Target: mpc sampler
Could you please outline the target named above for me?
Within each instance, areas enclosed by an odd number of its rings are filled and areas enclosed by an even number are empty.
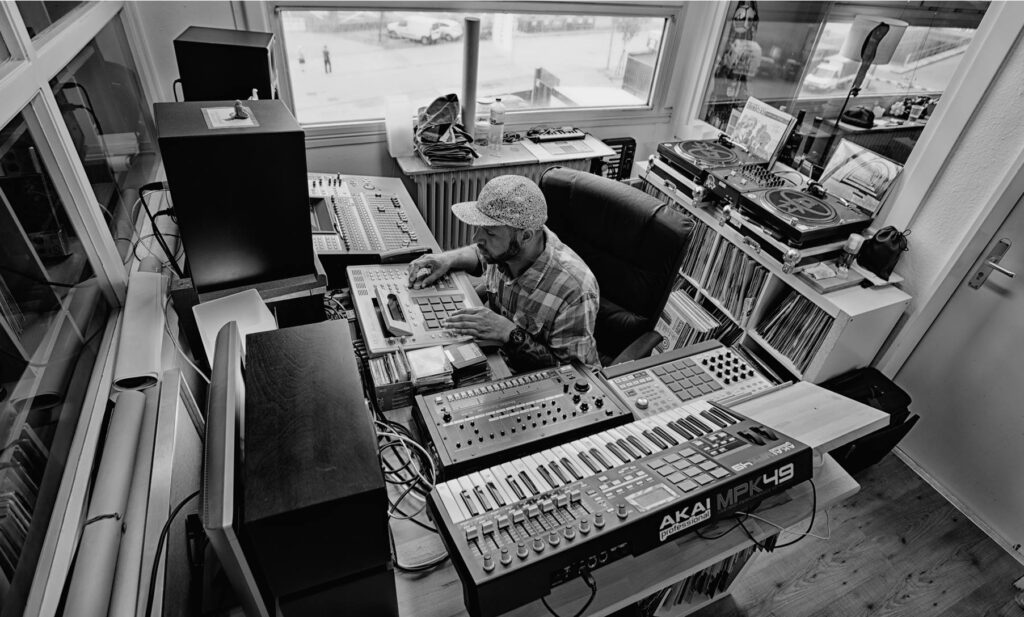
[[[355,311],[369,354],[375,356],[402,349],[406,350],[467,341],[472,337],[457,335],[445,328],[444,321],[452,313],[463,307],[478,307],[482,305],[467,275],[462,272],[452,272],[442,277],[433,285],[420,289],[409,289],[408,284],[408,266],[404,264],[380,264],[376,265],[351,266],[347,269]]]

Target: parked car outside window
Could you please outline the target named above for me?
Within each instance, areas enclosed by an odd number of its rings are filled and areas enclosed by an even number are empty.
[[[436,20],[427,18],[411,17],[394,22],[387,23],[386,29],[390,38],[401,38],[414,40],[426,45],[436,42],[442,38],[442,24]]]
[[[437,29],[440,33],[440,38],[445,41],[453,41],[461,39],[464,33],[463,26],[457,21],[449,19],[442,19],[437,21]]]

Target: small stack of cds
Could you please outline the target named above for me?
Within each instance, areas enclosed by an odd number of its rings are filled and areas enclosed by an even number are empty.
[[[435,346],[426,348],[407,351],[406,356],[409,365],[411,382],[414,390],[421,394],[448,389],[454,386],[452,371],[452,365],[448,360],[443,346]]]
[[[483,382],[490,380],[490,369],[485,354],[477,344],[473,342],[450,345],[445,347],[445,355],[452,368],[452,374],[455,386],[460,387]]]

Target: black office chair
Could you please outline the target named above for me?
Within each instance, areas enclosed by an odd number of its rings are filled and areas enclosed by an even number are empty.
[[[602,364],[606,366],[648,356],[663,337],[653,331],[676,279],[693,223],[652,196],[616,181],[582,171],[554,167],[545,171],[539,183],[548,205],[548,227],[586,262],[598,281],[601,296],[595,335]]]

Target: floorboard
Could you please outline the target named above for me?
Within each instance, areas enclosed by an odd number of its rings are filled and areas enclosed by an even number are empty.
[[[807,537],[794,546],[756,555],[750,567],[735,584],[730,596],[693,614],[698,617],[1024,617],[1024,609],[1015,604],[1013,582],[1024,574],[1024,568],[895,456],[891,455],[856,476],[863,489],[856,495],[831,509],[828,519],[818,516],[812,533],[824,536],[831,526],[830,540]]]

